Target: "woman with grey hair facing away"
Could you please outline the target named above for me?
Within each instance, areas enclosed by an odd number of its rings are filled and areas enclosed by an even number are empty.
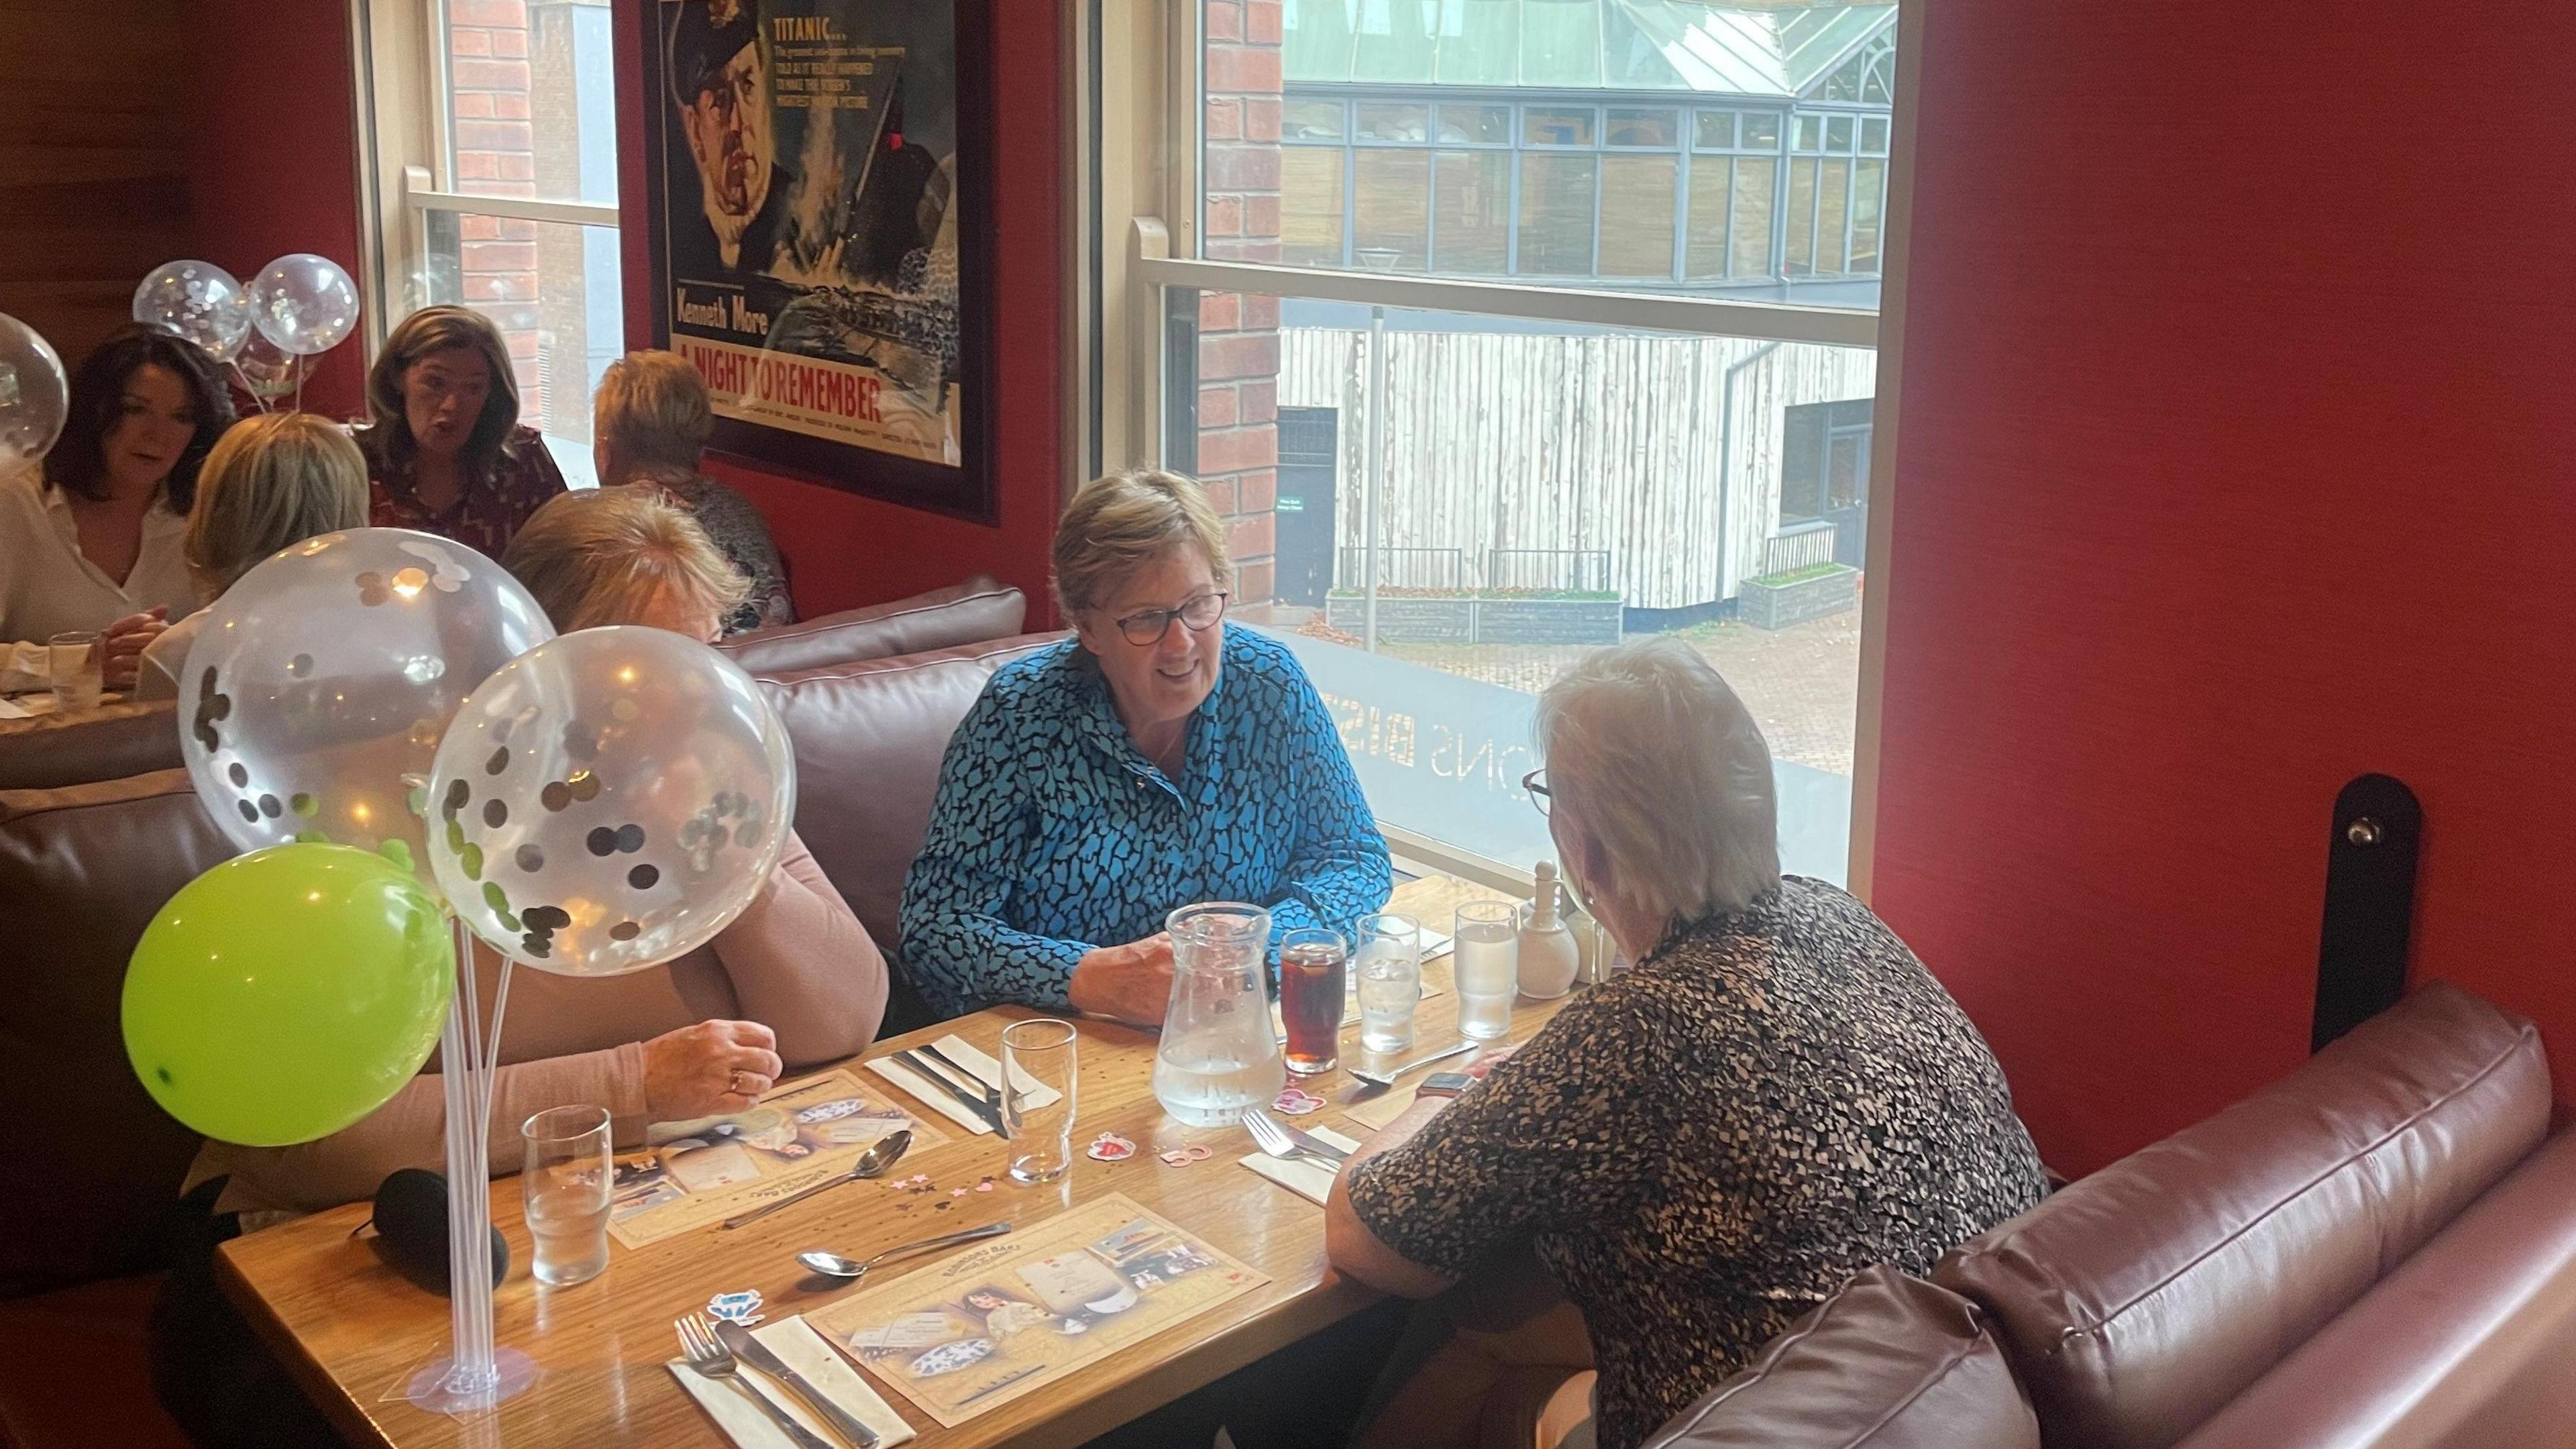
[[[1779,872],[1771,756],[1744,704],[1704,658],[1666,638],[1602,651],[1576,664],[1544,693],[1536,722],[1544,768],[1528,780],[1573,885],[1636,966],[1569,1003],[1531,1042],[1454,1098],[1422,1100],[1352,1156],[1327,1205],[1328,1250],[1334,1266],[1389,1293],[1428,1297],[1509,1249],[1531,1246],[1582,1313],[1599,1367],[1593,1407],[1600,1449],[1626,1449],[1751,1358],[1761,1345],[1863,1268],[1886,1261],[1921,1274],[1948,1248],[2039,1202],[2044,1172],[1991,1051],[1954,1001],[1882,921],[1840,888]]]

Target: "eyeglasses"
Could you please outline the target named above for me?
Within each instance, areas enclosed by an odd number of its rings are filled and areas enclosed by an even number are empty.
[[[1531,771],[1522,777],[1521,787],[1530,797],[1534,806],[1543,817],[1550,813],[1552,802],[1552,791],[1545,781],[1545,768]]]
[[[1132,645],[1148,647],[1163,641],[1175,619],[1193,631],[1203,631],[1215,625],[1223,616],[1230,595],[1224,592],[1214,592],[1189,599],[1177,608],[1147,610],[1115,620],[1115,624],[1122,636]]]

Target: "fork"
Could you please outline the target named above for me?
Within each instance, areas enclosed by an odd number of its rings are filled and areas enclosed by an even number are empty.
[[[801,1449],[835,1449],[811,1432],[755,1387],[739,1377],[737,1360],[699,1315],[689,1314],[675,1320],[674,1326],[685,1355],[693,1369],[710,1378],[728,1380],[775,1421]]]
[[[1240,1119],[1261,1150],[1268,1155],[1281,1159],[1310,1158],[1333,1170],[1338,1170],[1347,1157],[1329,1150],[1303,1146],[1259,1107],[1244,1109]]]

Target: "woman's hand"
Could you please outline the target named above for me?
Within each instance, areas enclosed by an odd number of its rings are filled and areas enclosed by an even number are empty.
[[[1173,948],[1168,934],[1159,934],[1128,945],[1095,949],[1081,957],[1068,983],[1068,996],[1075,1010],[1148,1027],[1161,1025],[1169,1006],[1174,968]]]
[[[136,681],[141,656],[145,648],[167,628],[165,607],[157,606],[151,610],[126,616],[113,622],[102,631],[102,674],[104,689],[123,691],[132,689]]]
[[[784,1069],[770,1028],[757,1022],[709,1020],[643,1042],[647,1114],[653,1121],[679,1121],[743,1110],[769,1089]]]

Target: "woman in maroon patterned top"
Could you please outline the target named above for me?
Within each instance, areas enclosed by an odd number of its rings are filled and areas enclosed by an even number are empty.
[[[495,325],[479,313],[457,306],[435,306],[414,313],[395,328],[369,375],[368,398],[372,422],[356,436],[369,461],[373,525],[414,529],[450,538],[497,559],[519,527],[539,506],[567,489],[537,430],[520,425],[519,395],[505,344]]]

